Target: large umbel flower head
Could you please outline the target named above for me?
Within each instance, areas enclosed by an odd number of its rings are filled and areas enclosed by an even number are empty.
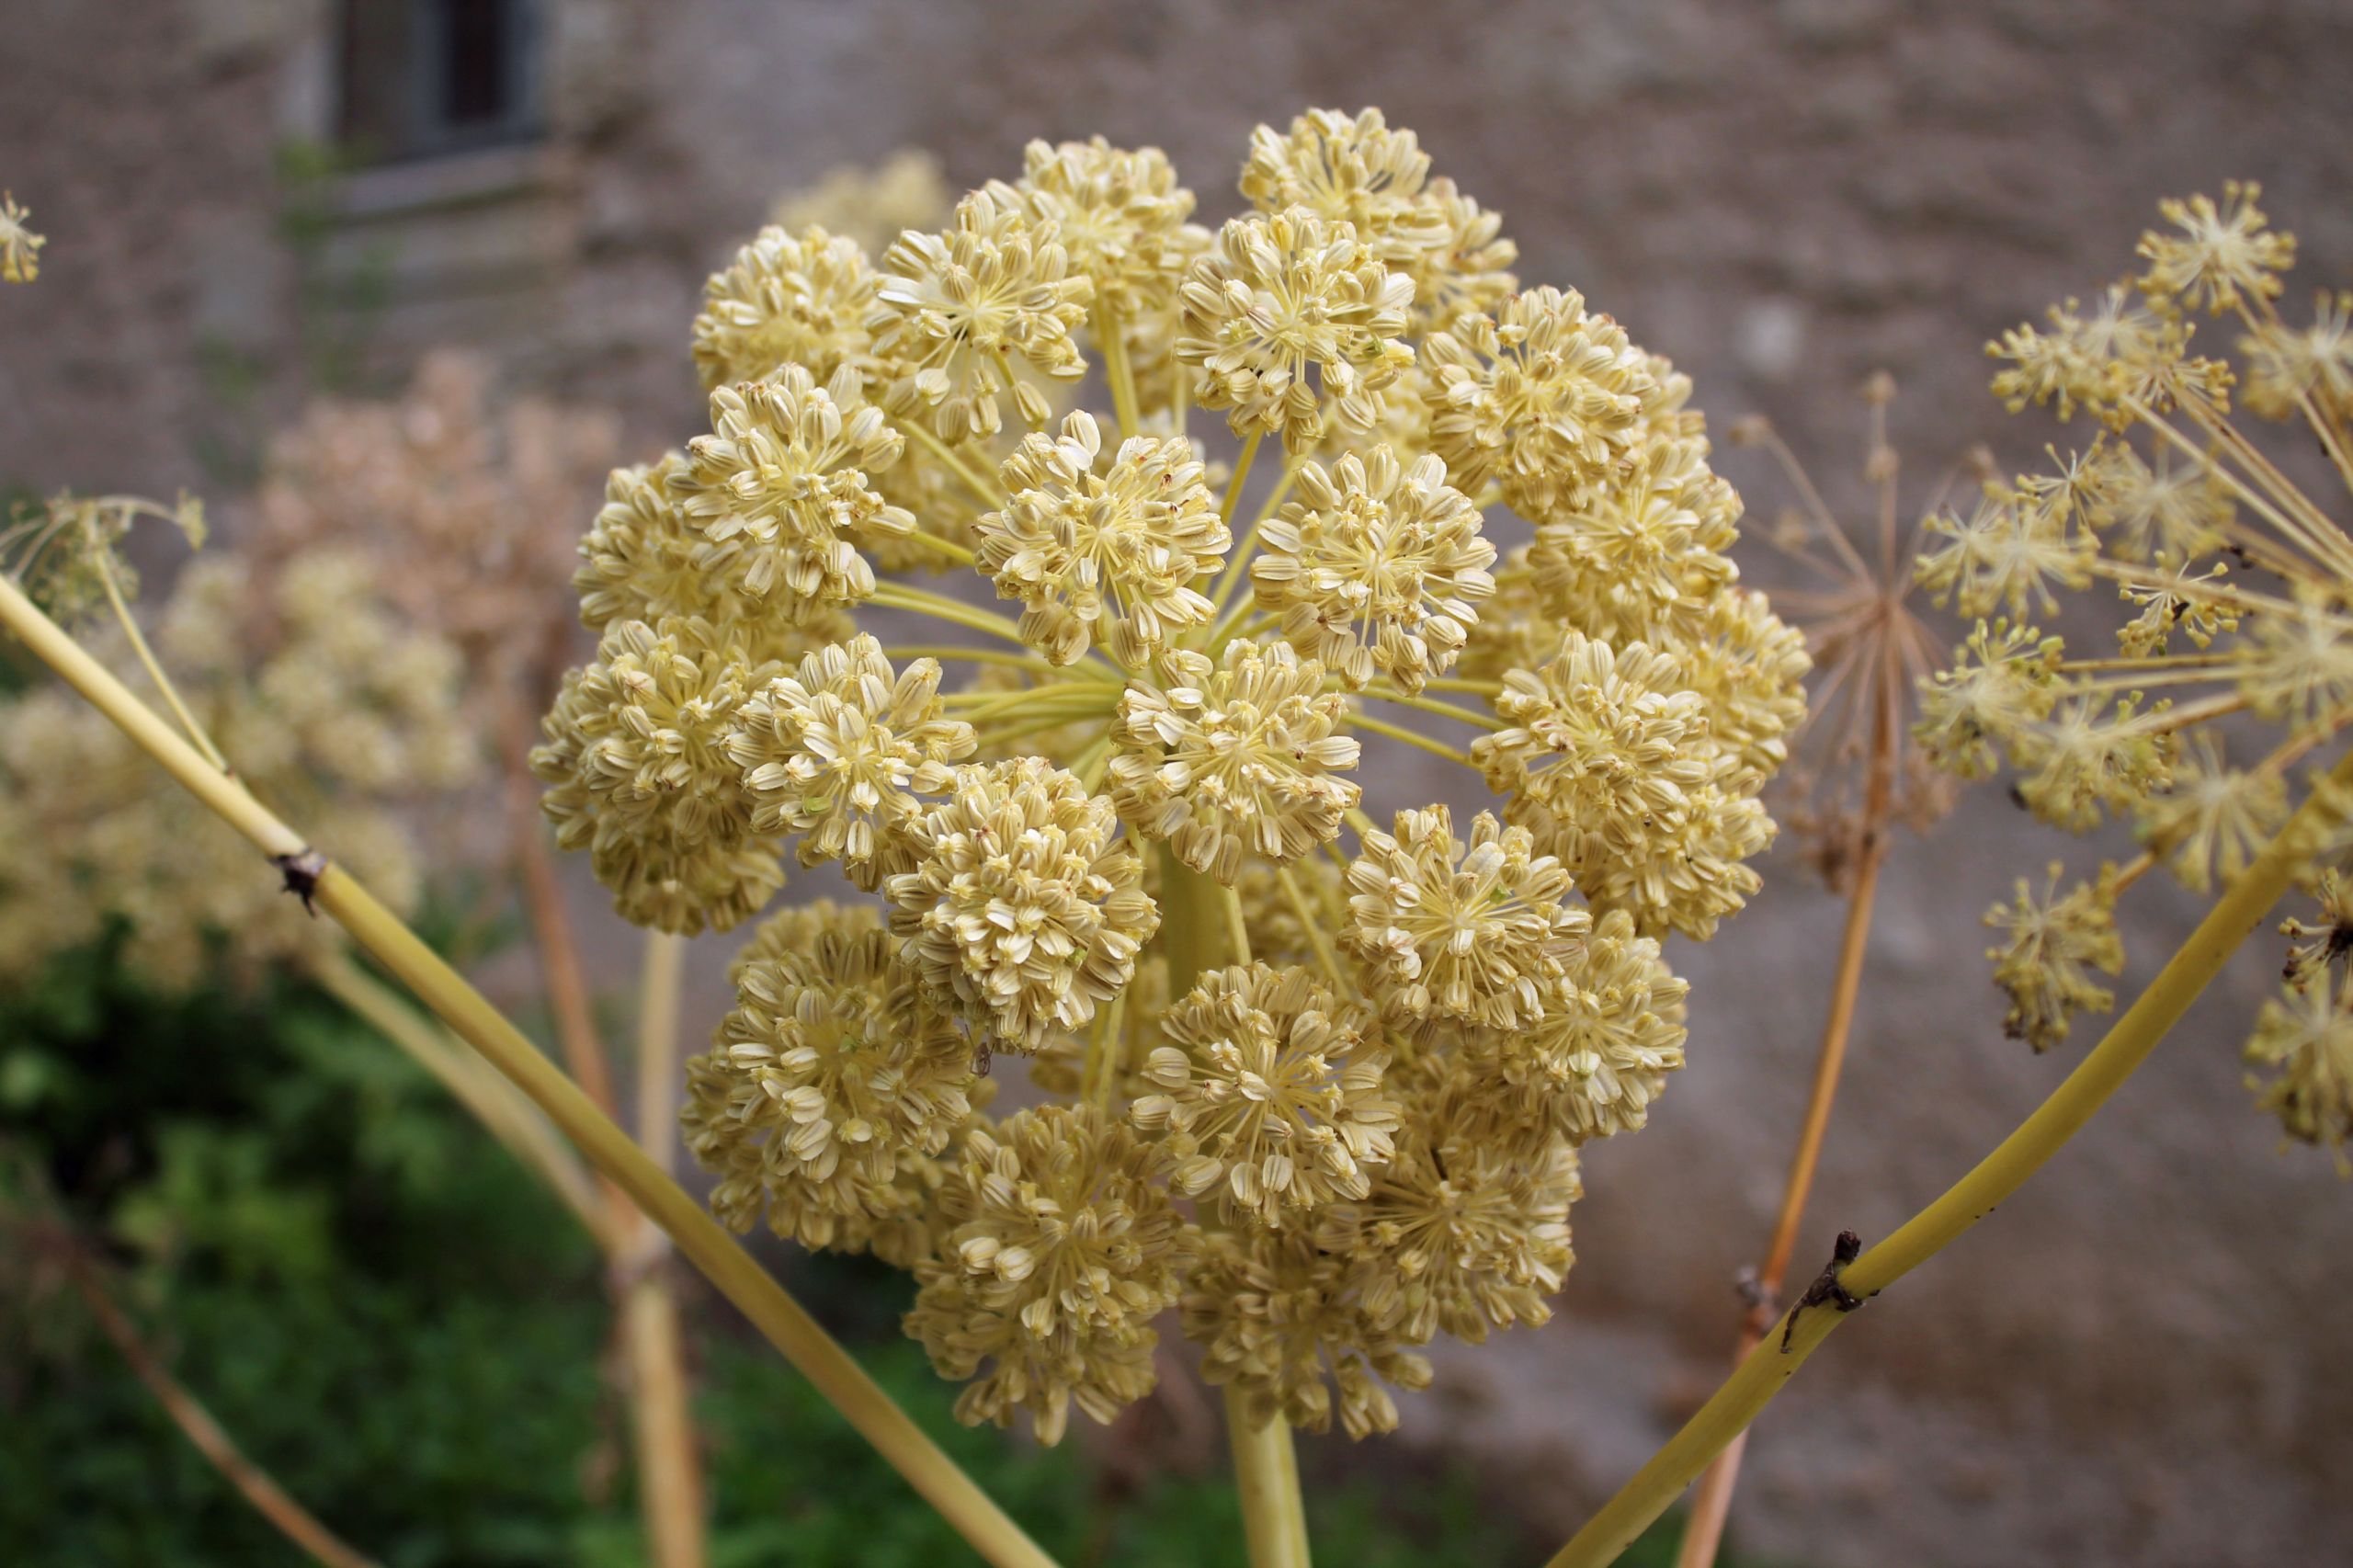
[[[1427,1383],[1427,1343],[1541,1322],[1566,1267],[1578,1144],[1641,1128],[1684,1055],[1683,988],[1659,956],[1665,931],[1703,937],[1745,901],[1772,825],[1756,798],[1802,714],[1803,643],[1731,569],[1740,503],[1713,470],[1688,381],[1568,290],[1520,288],[1504,226],[1378,112],[1314,111],[1252,138],[1241,187],[1253,210],[1211,235],[1165,154],[1097,140],[1031,143],[1017,168],[898,235],[879,262],[857,240],[899,196],[836,179],[821,219],[763,233],[710,284],[695,335],[714,428],[682,453],[618,474],[582,552],[583,614],[608,644],[560,699],[540,764],[566,843],[590,847],[632,917],[680,930],[745,920],[772,891],[787,851],[878,897],[771,916],[739,960],[737,1006],[693,1072],[688,1127],[723,1215],[915,1267],[920,1290],[909,1324],[974,1421],[1029,1420],[1051,1441],[1073,1407],[1103,1420],[1152,1388],[1157,1316],[1170,1310],[1246,1412],[1365,1436],[1397,1423],[1390,1389]],[[1041,1104],[992,1124],[970,1074],[1015,1059]],[[1487,797],[1449,812],[1431,771]]]

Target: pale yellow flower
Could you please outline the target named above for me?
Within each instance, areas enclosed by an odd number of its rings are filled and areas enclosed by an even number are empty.
[[[1042,425],[1049,412],[1042,392],[1018,372],[1074,381],[1086,368],[1070,333],[1085,320],[1093,288],[1087,276],[1074,271],[1053,225],[1032,218],[1015,192],[983,189],[964,198],[944,234],[908,231],[893,244],[884,258],[870,329],[889,382],[884,401],[895,415],[925,416],[946,443],[995,435],[1003,426],[999,397],[1010,395],[1026,423]]]
[[[46,237],[31,231],[28,225],[29,211],[16,202],[11,192],[0,192],[0,279],[15,285],[34,282],[39,271],[38,252],[47,243]]]
[[[1150,1089],[1131,1108],[1137,1126],[1162,1136],[1176,1162],[1171,1185],[1190,1198],[1216,1191],[1221,1214],[1282,1225],[1337,1199],[1365,1196],[1370,1170],[1388,1159],[1398,1109],[1381,1088],[1386,1054],[1367,1039],[1370,1012],[1336,995],[1305,970],[1253,963],[1210,972],[1161,1017],[1160,1031],[1168,1043],[1151,1051],[1142,1074]]]
[[[1610,317],[1587,313],[1582,295],[1547,287],[1511,296],[1493,314],[1467,314],[1421,344],[1423,360],[1435,376],[1433,441],[1453,483],[1472,492],[1497,482],[1505,503],[1532,521],[1542,522],[1576,501],[1623,458],[1657,389],[1644,355]]]
[[[1555,1005],[1553,995],[1567,976],[1564,962],[1591,924],[1587,914],[1564,903],[1573,889],[1568,872],[1555,858],[1536,854],[1533,835],[1524,827],[1505,828],[1488,812],[1475,817],[1468,846],[1452,834],[1450,811],[1441,805],[1396,813],[1393,833],[1366,832],[1362,853],[1348,869],[1349,920],[1337,933],[1338,944],[1358,960],[1366,988],[1398,1023],[1447,1019],[1517,1028],[1532,1025]]]
[[[1381,392],[1413,361],[1412,350],[1403,339],[1414,294],[1411,277],[1387,268],[1347,222],[1323,219],[1305,208],[1232,220],[1221,229],[1211,252],[1194,263],[1182,289],[1183,332],[1175,347],[1178,358],[1196,373],[1193,398],[1202,408],[1225,411],[1237,435],[1279,435],[1294,453],[1313,448],[1332,422],[1351,429],[1368,429],[1381,415]]]
[[[1246,851],[1281,864],[1336,836],[1342,819],[1361,796],[1359,786],[1338,775],[1357,766],[1359,743],[1342,732],[1347,717],[1345,698],[1324,690],[1324,668],[1284,644],[1235,641],[1216,663],[1191,650],[1172,651],[1163,658],[1165,686],[1138,678],[1123,694],[1112,731],[1111,793],[1120,813],[1149,837],[1168,842],[1184,863],[1231,886]]]
[[[938,688],[942,670],[937,661],[920,657],[897,675],[873,636],[863,634],[808,653],[793,674],[778,676],[742,702],[726,746],[753,801],[752,830],[766,835],[801,835],[800,858],[805,866],[838,859],[852,882],[871,892],[887,877],[913,869],[912,822],[925,808],[919,797],[942,793],[949,785],[952,764],[972,756],[977,743],[971,725],[945,717]]]
[[[761,380],[790,365],[798,365],[823,385],[845,364],[863,369],[870,363],[868,321],[875,298],[876,276],[856,242],[813,227],[796,233],[771,225],[739,251],[732,266],[710,277],[692,332],[692,355],[706,392],[729,383]]]
[[[1142,887],[1142,865],[1132,846],[1118,835],[1110,801],[1089,795],[1074,776],[1038,757],[965,767],[952,776],[949,797],[910,826],[916,869],[889,878],[883,890],[895,906],[892,928],[907,938],[906,955],[934,995],[961,1008],[982,1047],[1034,1053],[1052,1030],[1082,1028],[1131,979],[1138,954],[1160,926],[1158,911]]]
[[[1311,460],[1297,469],[1297,497],[1260,528],[1261,552],[1251,563],[1255,602],[1281,615],[1283,634],[1291,645],[1359,689],[1381,674],[1410,694],[1453,665],[1493,586],[1494,547],[1481,535],[1481,515],[1465,496],[1447,483],[1445,466],[1427,455],[1405,468],[1387,445],[1376,445],[1365,458],[1350,453],[1328,470]]]
[[[1209,622],[1214,606],[1192,583],[1221,566],[1231,539],[1192,448],[1183,440],[1138,437],[1123,441],[1104,468],[1100,430],[1092,415],[1077,411],[1065,418],[1059,440],[1040,433],[1027,437],[1002,467],[1008,504],[982,518],[978,526],[978,568],[995,578],[1000,597],[1022,601],[1021,635],[1055,665],[1072,665],[1099,640],[1122,665],[1140,665],[1177,631]]]
[[[718,1179],[710,1201],[722,1219],[742,1231],[764,1212],[776,1233],[817,1247],[862,1243],[874,1221],[898,1218],[905,1204],[899,1182],[902,1155],[936,1156],[970,1117],[971,1048],[951,1020],[921,999],[915,981],[898,960],[898,940],[879,929],[819,933],[806,950],[756,960],[739,968],[735,1007],[720,1024],[710,1053],[688,1062],[682,1122],[687,1148]]]
[[[788,619],[802,619],[826,606],[863,601],[874,592],[874,573],[847,536],[859,530],[903,535],[914,531],[913,517],[881,501],[867,475],[897,460],[904,440],[861,395],[857,370],[844,367],[824,388],[799,366],[787,366],[771,380],[722,388],[710,394],[712,434],[696,438],[668,482],[685,517],[701,531],[707,543],[695,559],[748,597],[774,603]]]
[[[2079,883],[2063,898],[2057,892],[2061,867],[2053,863],[2047,888],[2038,899],[2025,878],[2018,879],[2015,903],[1989,908],[1984,924],[2005,933],[2005,945],[1987,949],[1986,957],[1995,963],[1995,981],[2012,999],[2004,1031],[2013,1038],[2026,1040],[2039,1053],[2066,1041],[2075,1013],[2109,1011],[2114,1005],[2114,991],[2091,978],[2095,972],[2116,975],[2123,965],[2123,949],[2115,925],[2115,868],[2106,867],[2097,881]]]
[[[945,1379],[972,1381],[957,1401],[959,1420],[1009,1425],[1017,1411],[1028,1410],[1040,1442],[1060,1440],[1071,1402],[1097,1422],[1107,1422],[1153,1387],[1154,1317],[1175,1302],[1196,1238],[1160,1185],[1166,1157],[1123,1124],[1108,1120],[1092,1107],[1049,1107],[1020,1111],[995,1130],[974,1127],[939,1199],[949,1222],[937,1258],[916,1266],[919,1294],[906,1324]]]

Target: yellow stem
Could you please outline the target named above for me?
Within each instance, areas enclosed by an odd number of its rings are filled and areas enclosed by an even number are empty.
[[[1245,1394],[1230,1385],[1225,1392],[1225,1411],[1251,1568],[1308,1568],[1305,1528],[1290,1429],[1279,1412],[1261,1425],[1252,1419]],[[1233,933],[1218,908],[1226,892],[1211,878],[1185,865],[1167,844],[1159,846],[1164,925],[1161,932],[1169,968],[1170,996],[1182,997],[1190,993],[1201,974],[1223,966]]]
[[[1994,1210],[2074,1136],[2143,1062],[2288,887],[2309,852],[2310,835],[2330,814],[2330,801],[2316,792],[2230,887],[2105,1038],[2027,1119],[1957,1184],[1843,1270],[1843,1288],[1867,1301],[1924,1263]],[[1551,1568],[1598,1568],[1614,1561],[1672,1502],[1698,1471],[1751,1424],[1847,1314],[1833,1307],[1798,1305],[1782,1321],[1789,1340],[1771,1335],[1753,1351],[1712,1397],[1551,1561]],[[2331,770],[2336,785],[2353,783],[2353,755]]]
[[[959,564],[972,565],[976,562],[975,553],[971,550],[948,539],[926,532],[918,527],[915,531],[903,537],[904,541],[945,555]]]
[[[917,415],[898,423],[897,427],[910,435],[959,475],[978,498],[992,508],[1002,506],[1006,497],[1001,485],[986,479],[960,455],[940,440]]]
[[[1427,712],[1490,731],[1498,731],[1505,727],[1501,722],[1490,716],[1438,700],[1408,694],[1395,688],[1383,686],[1370,686],[1355,695],[1364,699],[1378,700]]]
[[[0,578],[0,621],[213,812],[310,886],[314,903],[533,1101],[596,1167],[615,1182],[714,1284],[985,1560],[1003,1568],[1051,1568],[1051,1560],[963,1473],[742,1246],[474,988],[339,866],[317,869],[303,838],[257,802],[242,784],[214,767],[32,604],[14,583]]]
[[[1050,676],[1057,674],[1056,668],[1036,654],[1025,654],[993,649],[941,645],[891,644],[883,649],[885,654],[899,665],[923,656],[948,662],[965,662],[1017,667]]]
[[[1334,950],[1323,929],[1323,916],[1312,908],[1298,880],[1288,866],[1276,867],[1276,879],[1300,922],[1321,966],[1336,983],[1344,987],[1347,983]]]
[[[1430,754],[1467,767],[1475,767],[1466,752],[1407,729],[1358,712],[1352,717],[1353,725],[1416,747]]]
[[[345,1543],[244,1454],[203,1405],[163,1367],[97,1279],[76,1242],[66,1240],[58,1244],[66,1274],[110,1341],[193,1447],[281,1535],[314,1561],[330,1568],[375,1568],[374,1561]]]
[[[1138,398],[1120,326],[1108,311],[1098,306],[1094,315],[1094,334],[1104,360],[1105,375],[1122,439],[1131,438],[1141,433]]]
[[[701,1465],[693,1424],[676,1300],[666,1273],[667,1240],[654,1225],[641,1222],[638,1241],[626,1259],[620,1307],[644,1528],[654,1568],[701,1568],[707,1560]],[[637,1143],[665,1174],[675,1165],[677,1139],[677,1048],[686,939],[671,933],[646,933],[639,1002],[637,1097]]]
[[[1222,902],[1226,923],[1229,949],[1236,962],[1246,964],[1252,961],[1252,948],[1248,937],[1245,915],[1238,890],[1230,886],[1222,887]]]
[[[1229,485],[1221,508],[1221,518],[1230,528],[1237,508],[1241,495],[1265,434],[1263,430],[1253,432],[1244,442],[1230,478]]]
[[[1250,1568],[1309,1568],[1302,1507],[1295,1506],[1299,1496],[1295,1452],[1290,1427],[1279,1415],[1259,1425],[1251,1422],[1246,1395],[1230,1384],[1224,1393],[1225,1415],[1245,1528]]]

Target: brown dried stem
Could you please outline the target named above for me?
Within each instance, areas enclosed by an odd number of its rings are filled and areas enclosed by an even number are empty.
[[[193,1447],[272,1527],[312,1559],[331,1568],[377,1568],[372,1560],[344,1542],[240,1449],[216,1419],[164,1367],[107,1291],[77,1241],[59,1234],[51,1244],[66,1275],[109,1340]]]

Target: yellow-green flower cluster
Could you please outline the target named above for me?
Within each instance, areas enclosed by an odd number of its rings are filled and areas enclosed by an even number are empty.
[[[2019,801],[2052,825],[2080,833],[2115,817],[2131,823],[2145,850],[2063,896],[2029,892],[1987,917],[2008,939],[1994,950],[1997,981],[2011,996],[2009,1028],[2041,1049],[2065,1039],[2071,1015],[2112,1006],[2112,992],[2094,977],[2121,969],[2114,904],[2148,869],[2162,867],[2200,895],[2240,876],[2290,813],[2298,764],[2335,749],[2353,709],[2353,545],[2344,523],[2353,481],[2353,355],[2344,300],[2324,296],[2310,324],[2292,324],[2278,308],[2295,243],[2269,227],[2255,185],[2230,183],[2221,195],[2161,202],[2162,223],[2139,242],[2145,269],[1987,346],[2000,366],[1993,390],[2016,411],[2036,403],[2096,423],[2080,447],[2052,449],[2049,470],[1988,483],[1970,516],[1939,518],[1915,572],[1919,582],[1980,621],[1951,667],[1924,688],[1919,739],[1932,757],[1970,777],[2012,768]],[[2266,1006],[2249,1047],[2250,1061],[2277,1068],[2262,1097],[2295,1138],[2335,1142],[2343,1127],[2342,991],[2320,983]],[[2113,607],[2115,648],[2081,652],[2027,621],[2102,602]],[[2306,468],[2266,455],[2259,429],[2233,415],[2234,387],[2247,414],[2290,426],[2287,443],[2319,460]],[[2238,359],[2200,352],[2200,332],[2219,317]],[[2332,472],[2326,493],[2290,476]]]
[[[727,1218],[911,1264],[921,1287],[909,1324],[974,1420],[1106,1418],[1152,1386],[1155,1316],[1169,1308],[1248,1409],[1362,1435],[1396,1424],[1388,1386],[1427,1382],[1427,1343],[1543,1321],[1565,1269],[1580,1143],[1639,1127],[1683,1054],[1683,987],[1660,959],[1662,933],[1705,935],[1745,900],[1772,826],[1756,799],[1802,711],[1803,643],[1730,568],[1739,500],[1713,472],[1688,381],[1569,290],[1520,288],[1502,225],[1380,114],[1315,111],[1253,136],[1240,187],[1251,209],[1211,234],[1165,153],[1094,141],[1030,144],[1019,168],[874,251],[843,201],[761,235],[710,283],[694,339],[714,427],[650,467],[620,472],[582,549],[582,615],[606,641],[557,701],[539,759],[551,812],[637,919],[684,930],[745,920],[779,881],[787,851],[881,898],[767,921],[736,967],[737,1007],[694,1073],[688,1132]],[[1446,806],[1364,814],[1369,788],[1429,801],[1443,767],[1500,797],[1459,835]],[[974,1114],[972,1073],[1017,1056],[1045,1103],[994,1124]]]

